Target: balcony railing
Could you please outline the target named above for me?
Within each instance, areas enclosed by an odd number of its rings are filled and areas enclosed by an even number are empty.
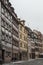
[[[18,39],[17,37],[13,35],[13,38],[18,41],[19,41],[19,37]]]

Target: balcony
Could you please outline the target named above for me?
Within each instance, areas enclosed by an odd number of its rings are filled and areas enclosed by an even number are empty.
[[[18,39],[17,37],[13,35],[13,38],[18,41],[19,41],[19,37]]]
[[[5,33],[5,30],[2,26],[1,30]]]
[[[40,55],[43,55],[43,53],[40,53]]]
[[[13,28],[18,32],[18,29],[16,28],[16,26],[14,26],[14,24],[12,24]],[[15,25],[16,25],[16,24]]]
[[[4,41],[1,42],[4,47],[8,47],[12,48],[12,44],[7,43]]]
[[[2,14],[2,19],[7,22],[11,27],[12,25],[11,21],[10,21],[5,17],[6,16]]]
[[[6,29],[2,27],[2,31],[6,34],[10,36],[11,36],[11,33],[6,30],[4,30]]]
[[[13,49],[19,50],[19,47],[13,46]]]

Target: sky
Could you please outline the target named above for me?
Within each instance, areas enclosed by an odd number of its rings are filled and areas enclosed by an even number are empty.
[[[32,29],[32,30],[35,29],[43,33],[43,0],[9,0],[14,8],[16,13],[17,13],[18,18],[22,19],[20,20],[25,20],[26,21],[26,25]]]

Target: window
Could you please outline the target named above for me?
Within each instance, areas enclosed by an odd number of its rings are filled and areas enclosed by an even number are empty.
[[[8,27],[8,29],[11,33],[12,28],[9,24]]]
[[[2,40],[5,40],[5,33],[2,32],[1,36]]]
[[[1,9],[2,13],[4,13],[4,9],[3,5]]]
[[[32,38],[34,38],[34,34],[32,32],[31,37]]]
[[[5,8],[4,12],[5,10],[5,15],[7,18],[7,10]]]
[[[12,23],[12,15],[9,17],[11,18],[10,20]]]
[[[7,56],[11,57],[11,52],[7,51],[6,52],[6,57],[9,57]]]
[[[12,18],[12,22],[14,26],[15,26],[18,30],[19,26],[16,20],[14,19],[16,18]]]
[[[39,51],[39,48],[35,48],[35,51]]]
[[[34,37],[37,38],[37,36],[38,35],[34,34]]]
[[[18,60],[18,53],[13,53],[13,60]]]
[[[22,32],[20,35],[20,39],[22,39]]]
[[[25,42],[24,44],[24,48],[27,48],[27,44]]]
[[[5,3],[5,0],[2,1]]]
[[[20,47],[22,47],[22,41],[20,44]]]
[[[22,32],[22,26],[20,24],[20,29]]]
[[[19,45],[20,44],[16,41],[15,40],[14,44],[17,48]]]
[[[24,40],[27,41],[27,37],[25,36],[24,35]]]
[[[8,4],[8,0],[5,0],[5,4]]]
[[[7,4],[9,0],[1,0],[5,3],[3,4]]]
[[[35,43],[35,46],[38,46],[38,43]]]
[[[8,18],[10,21],[11,17],[11,16],[9,12],[8,13]]]
[[[13,29],[12,32],[16,37],[19,37],[18,32]]]
[[[19,47],[19,45],[18,41],[17,41],[13,39],[13,45],[17,47]]]
[[[25,28],[24,27],[24,32],[26,35],[27,32]]]
[[[3,19],[1,21],[1,26],[3,26],[4,28],[5,24],[5,23]]]
[[[8,42],[8,35],[5,35],[5,41]]]
[[[12,43],[12,38],[8,36],[8,42],[11,43]]]
[[[5,28],[8,29],[8,24],[9,23],[5,22]]]
[[[31,49],[32,52],[35,52],[35,49]]]

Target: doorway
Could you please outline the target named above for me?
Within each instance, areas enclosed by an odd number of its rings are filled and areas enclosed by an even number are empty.
[[[35,59],[35,53],[32,53],[32,59]]]
[[[4,63],[4,56],[5,50],[2,50],[2,59]]]
[[[20,56],[20,61],[22,59],[22,55],[21,52],[19,58]]]

